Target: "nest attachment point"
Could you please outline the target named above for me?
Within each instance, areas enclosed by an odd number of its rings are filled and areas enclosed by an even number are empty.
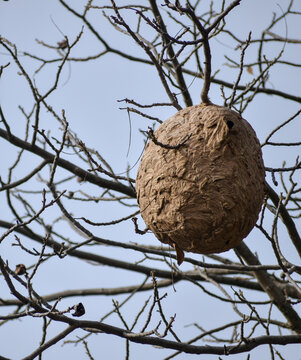
[[[265,174],[260,145],[255,133],[250,124],[237,113],[227,108],[211,104],[202,104],[183,109],[160,125],[154,135],[156,141],[150,141],[146,147],[139,168],[136,181],[137,196],[141,214],[146,224],[161,242],[174,246],[177,251],[178,263],[182,263],[184,256],[183,251],[206,254],[223,252],[235,247],[249,234],[257,220],[265,193]]]

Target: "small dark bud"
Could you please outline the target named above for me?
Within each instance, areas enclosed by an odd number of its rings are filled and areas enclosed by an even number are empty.
[[[72,199],[74,195],[74,192],[70,191],[69,190],[68,197],[70,199]]]

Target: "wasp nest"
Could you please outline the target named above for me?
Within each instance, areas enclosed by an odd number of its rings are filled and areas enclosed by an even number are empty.
[[[209,104],[202,104],[183,109],[163,123],[156,131],[152,141],[147,144],[138,172],[136,183],[138,201],[142,217],[147,225],[161,242],[170,244],[177,250],[178,262],[182,262],[184,256],[183,251],[205,254],[223,252],[237,246],[249,233],[256,223],[263,199],[265,188],[264,183],[265,175],[260,144],[253,129],[239,114],[227,108]]]

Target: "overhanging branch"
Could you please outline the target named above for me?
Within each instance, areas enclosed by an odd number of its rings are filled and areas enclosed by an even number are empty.
[[[104,179],[89,172],[84,170],[78,166],[62,158],[57,158],[57,165],[87,181],[103,188],[113,190],[124,194],[134,198],[136,197],[135,191],[129,186],[127,186],[119,182],[112,181]],[[21,148],[35,154],[44,159],[50,162],[54,161],[55,156],[47,151],[35,145],[31,145],[31,144],[11,134],[9,135],[6,130],[0,129],[0,137],[1,137],[17,147]]]

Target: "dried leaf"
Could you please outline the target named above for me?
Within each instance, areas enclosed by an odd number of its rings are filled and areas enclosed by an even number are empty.
[[[253,69],[250,65],[247,69],[248,73],[252,75],[253,75]]]
[[[76,305],[74,305],[73,310],[74,308],[74,313],[71,315],[75,317],[80,317],[84,315],[85,313],[85,309],[82,303],[81,302]]]
[[[24,264],[18,264],[17,266],[16,264],[15,274],[18,275],[24,275],[26,272],[26,268]]]

